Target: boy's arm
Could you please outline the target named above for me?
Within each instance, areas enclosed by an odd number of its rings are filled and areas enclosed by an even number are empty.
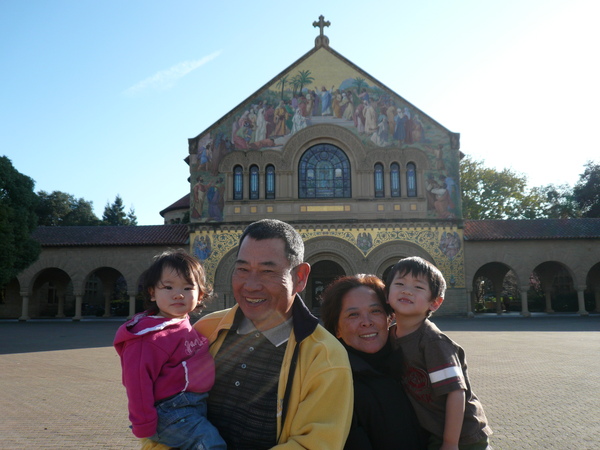
[[[458,449],[458,443],[460,438],[464,416],[465,408],[465,391],[461,389],[452,391],[447,394],[444,432],[443,439],[443,444],[440,450]]]

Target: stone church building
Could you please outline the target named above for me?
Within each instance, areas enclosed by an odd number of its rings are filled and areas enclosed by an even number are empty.
[[[43,244],[40,258],[5,287],[0,305],[0,318],[72,317],[76,321],[87,315],[130,315],[139,309],[139,277],[155,254],[167,248],[183,247],[202,261],[218,296],[209,306],[209,311],[234,305],[230,282],[238,239],[246,224],[264,218],[277,218],[292,224],[305,239],[305,259],[313,268],[303,297],[310,308],[318,315],[320,291],[335,278],[345,274],[372,273],[382,276],[400,258],[418,255],[436,264],[448,282],[446,301],[436,314],[469,315],[482,311],[502,313],[516,310],[527,317],[531,311],[566,311],[583,315],[600,312],[600,220],[465,221],[462,217],[459,171],[461,156],[459,134],[449,130],[330,47],[322,18],[313,24],[320,29],[313,48],[197,136],[188,140],[189,193],[161,212],[166,225],[127,227],[38,227],[33,236]]]

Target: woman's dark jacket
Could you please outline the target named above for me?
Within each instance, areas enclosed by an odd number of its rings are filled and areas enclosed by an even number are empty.
[[[352,426],[344,450],[351,450],[409,450],[426,448],[426,440],[423,432],[418,422],[411,404],[401,385],[389,376],[383,373],[386,369],[387,357],[391,351],[389,343],[381,350],[374,354],[369,354],[358,351],[348,346],[342,342],[348,351],[354,382],[354,410]]]

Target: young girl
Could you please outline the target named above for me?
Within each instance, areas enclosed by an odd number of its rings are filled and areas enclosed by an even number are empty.
[[[128,395],[129,415],[134,435],[139,438],[147,438],[165,445],[182,449],[200,448],[213,449],[226,449],[226,445],[216,429],[206,418],[206,397],[214,382],[215,370],[207,339],[192,328],[187,314],[204,305],[202,301],[210,295],[210,288],[206,283],[204,270],[200,263],[182,250],[171,250],[156,256],[153,263],[143,276],[143,292],[148,310],[133,317],[119,328],[113,344],[121,359],[123,380]]]

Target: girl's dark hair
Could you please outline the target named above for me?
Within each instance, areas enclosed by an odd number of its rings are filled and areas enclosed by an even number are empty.
[[[149,314],[157,314],[159,310],[156,303],[151,300],[150,288],[155,288],[161,279],[164,268],[172,269],[186,280],[188,283],[197,285],[199,290],[199,300],[197,309],[205,307],[205,301],[209,299],[212,295],[212,288],[206,281],[204,268],[198,260],[190,255],[182,249],[174,250],[170,249],[155,256],[152,264],[142,275],[141,279],[142,293],[144,300],[144,305]]]
[[[338,324],[342,309],[343,297],[351,290],[358,287],[364,286],[373,290],[387,315],[389,316],[393,313],[390,306],[386,301],[385,288],[384,284],[377,276],[370,274],[358,274],[353,276],[347,276],[336,279],[324,290],[321,299],[321,318],[326,329],[335,336],[337,332]]]

